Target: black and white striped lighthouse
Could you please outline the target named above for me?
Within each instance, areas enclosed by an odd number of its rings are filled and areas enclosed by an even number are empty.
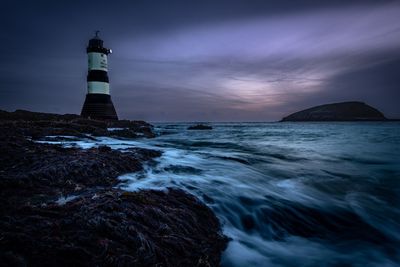
[[[107,55],[112,53],[111,49],[103,47],[103,40],[100,39],[98,35],[99,31],[96,31],[95,37],[89,40],[89,43],[87,47],[88,61],[87,90],[85,101],[81,112],[81,116],[92,119],[111,120],[118,120],[117,114],[111,99],[110,92],[108,73]]]

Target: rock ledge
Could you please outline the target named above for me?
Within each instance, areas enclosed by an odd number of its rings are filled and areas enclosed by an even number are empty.
[[[118,176],[125,173],[142,170],[144,162],[149,161],[161,155],[159,151],[137,148],[128,149],[122,152],[114,150],[106,146],[84,150],[76,148],[65,148],[58,145],[43,144],[33,141],[51,135],[55,138],[61,138],[65,135],[89,138],[108,132],[108,125],[104,122],[83,119],[76,115],[40,114],[22,111],[12,113],[0,112],[0,266],[218,266],[222,251],[226,248],[227,239],[221,232],[220,224],[212,211],[195,197],[181,190],[169,188],[164,191],[146,190],[135,192],[128,192],[118,189]],[[118,121],[111,127],[132,129],[132,133],[151,133],[151,127],[145,122]]]

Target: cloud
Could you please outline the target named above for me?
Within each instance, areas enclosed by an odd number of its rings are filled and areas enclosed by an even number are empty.
[[[146,87],[148,92],[164,88],[161,95],[147,95],[156,99],[168,96],[176,100],[176,104],[167,107],[183,112],[187,112],[187,107],[181,103],[190,99],[191,109],[201,113],[201,109],[210,107],[229,110],[231,115],[241,112],[245,114],[246,119],[263,120],[276,119],[276,110],[286,111],[289,105],[293,106],[295,100],[300,103],[311,95],[321,96],[313,104],[319,104],[328,100],[323,98],[325,91],[332,92],[330,88],[342,78],[345,83],[344,73],[355,73],[358,69],[388,61],[400,44],[400,4],[386,4],[329,9],[319,9],[293,14],[228,21],[214,24],[183,28],[163,34],[153,35],[138,40],[121,42],[118,48],[124,67],[116,67],[117,79],[125,79],[126,84],[131,84],[129,91],[123,93],[134,95],[137,87]],[[365,98],[370,90],[377,90],[368,86],[368,77],[364,77],[365,81],[363,90],[353,90],[359,94],[352,94],[352,98]],[[337,99],[345,99],[346,91],[336,90]],[[227,116],[217,114],[214,120],[230,120]],[[381,86],[382,97],[386,98],[385,86]],[[157,103],[162,106],[166,106],[164,98]],[[374,78],[385,74],[379,72]],[[260,114],[267,115],[261,119]],[[353,86],[360,86],[352,82]]]
[[[400,8],[400,4],[386,4],[379,6],[373,5],[311,10],[295,14],[279,15],[228,21],[198,26],[190,26],[161,34],[145,36],[138,40],[127,40],[125,44],[122,43],[119,47],[127,57],[160,60],[183,61],[203,61],[213,58],[226,58],[246,60],[265,58],[285,59],[290,58],[307,58],[324,57],[328,55],[340,55],[352,53],[361,53],[376,50],[397,48],[400,37],[400,23],[398,19]]]

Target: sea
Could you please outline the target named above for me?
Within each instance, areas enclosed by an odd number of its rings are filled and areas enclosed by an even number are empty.
[[[86,149],[94,146],[107,145],[114,149],[123,150],[130,147],[150,148],[162,151],[162,156],[146,164],[142,172],[120,175],[122,189],[128,190],[180,188],[195,195],[213,210],[221,222],[224,234],[231,239],[222,256],[222,267],[276,266],[400,266],[400,122],[316,122],[276,123],[211,123],[213,130],[186,130],[192,123],[155,123],[153,127],[158,137],[150,139],[117,139],[100,137],[95,140],[63,141],[63,146],[78,146]]]

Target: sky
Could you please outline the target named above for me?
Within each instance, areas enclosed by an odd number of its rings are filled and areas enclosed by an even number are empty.
[[[107,1],[31,1],[3,1],[0,13],[0,109],[11,111],[18,109],[57,113],[80,113],[86,93],[87,60],[86,47],[95,30],[99,30],[105,46],[114,50],[109,57],[109,74],[112,99],[120,118],[154,121],[276,121],[289,114],[316,105],[346,101],[362,101],[379,109],[389,118],[400,118],[400,1],[362,1],[346,0],[332,1],[288,0],[272,1],[250,0],[179,1],[175,0]]]

